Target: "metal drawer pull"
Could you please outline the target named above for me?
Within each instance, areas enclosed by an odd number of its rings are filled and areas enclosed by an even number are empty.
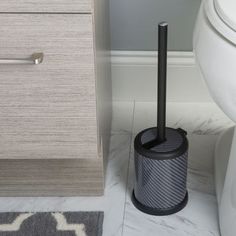
[[[26,59],[0,59],[0,65],[3,64],[28,64],[37,65],[42,63],[43,62],[44,54],[42,53],[33,53],[30,58]]]

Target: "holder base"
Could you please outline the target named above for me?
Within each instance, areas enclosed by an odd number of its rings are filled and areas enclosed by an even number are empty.
[[[180,211],[187,205],[188,201],[188,193],[187,191],[184,200],[179,204],[173,207],[165,209],[159,209],[148,207],[144,205],[137,200],[135,196],[134,191],[133,191],[131,200],[136,208],[145,213],[150,215],[163,216],[174,214]]]

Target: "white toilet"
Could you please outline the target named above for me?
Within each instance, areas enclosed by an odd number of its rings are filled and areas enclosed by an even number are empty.
[[[236,122],[236,0],[203,0],[199,13],[194,33],[194,51],[197,63],[207,84],[211,94],[214,100],[230,119]],[[216,191],[219,208],[219,218],[221,233],[222,236],[236,236],[236,136],[235,127],[222,134],[216,146],[215,157],[215,173]]]

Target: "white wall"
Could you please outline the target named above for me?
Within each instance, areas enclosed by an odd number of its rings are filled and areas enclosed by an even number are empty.
[[[192,35],[194,24],[201,1],[202,0],[110,0],[111,26],[111,44],[113,50],[136,50],[140,51],[145,50],[157,50],[157,24],[161,21],[168,21],[169,25],[169,50],[176,51],[187,51],[192,49]]]

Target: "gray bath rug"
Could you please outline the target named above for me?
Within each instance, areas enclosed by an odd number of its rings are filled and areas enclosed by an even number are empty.
[[[102,236],[102,229],[104,214],[103,212],[52,212],[50,213],[0,213],[0,236]]]

